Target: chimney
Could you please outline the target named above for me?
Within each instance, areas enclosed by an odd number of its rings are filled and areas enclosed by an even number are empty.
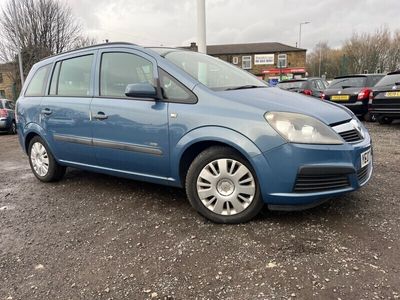
[[[190,45],[189,50],[193,51],[198,52],[198,47],[196,43],[197,42],[191,42]]]

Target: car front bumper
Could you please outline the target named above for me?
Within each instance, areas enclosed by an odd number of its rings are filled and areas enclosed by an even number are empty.
[[[341,145],[316,145],[287,143],[264,153],[255,159],[260,160],[264,157],[265,165],[255,167],[263,199],[270,209],[289,210],[299,210],[315,206],[327,199],[356,190],[367,183],[371,179],[373,168],[372,159],[366,167],[361,168],[361,154],[372,148],[371,139],[366,131],[364,140],[356,144],[345,143]]]

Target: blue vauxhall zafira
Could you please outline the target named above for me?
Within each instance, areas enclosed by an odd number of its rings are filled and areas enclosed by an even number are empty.
[[[34,175],[43,182],[60,180],[68,167],[76,168],[160,184],[185,188],[189,202],[203,216],[217,223],[239,223],[252,219],[265,204],[272,210],[296,210],[314,206],[325,200],[357,189],[367,183],[372,173],[372,145],[368,132],[352,112],[342,106],[274,88],[243,70],[223,61],[203,54],[175,48],[145,48],[127,43],[109,43],[76,50],[48,58],[34,65],[28,76],[17,103],[17,125],[20,143],[27,155]]]

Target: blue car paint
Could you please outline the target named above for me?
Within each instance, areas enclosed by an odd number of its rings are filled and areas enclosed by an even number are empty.
[[[27,136],[31,133],[41,135],[60,164],[118,176],[174,186],[182,186],[180,164],[183,153],[196,143],[213,141],[230,145],[246,157],[256,172],[263,200],[270,205],[299,205],[312,203],[323,197],[334,196],[360,188],[355,174],[351,175],[351,186],[342,190],[301,194],[292,192],[297,172],[302,165],[327,165],[352,167],[356,173],[360,166],[360,154],[372,146],[367,130],[362,128],[365,139],[358,144],[328,145],[309,145],[289,143],[278,134],[264,119],[264,113],[271,111],[296,112],[314,117],[328,125],[349,120],[355,115],[340,106],[274,88],[263,88],[216,92],[209,89],[154,51],[135,46],[115,46],[111,45],[92,49],[95,60],[92,76],[91,96],[81,99],[62,97],[20,97],[18,104],[19,121],[18,125],[20,142],[24,150]],[[158,79],[157,67],[162,68],[191,90],[199,98],[196,104],[186,104],[149,101],[103,99],[99,97],[99,76],[100,52],[108,50],[129,52],[141,55],[155,63],[154,78]],[[70,145],[73,143],[54,141],[54,134],[76,136],[93,140],[111,141],[158,149],[162,154],[158,156],[140,152],[136,153],[90,145]],[[85,50],[50,58],[35,65],[29,75],[27,83],[39,67],[67,58],[89,53]],[[106,109],[109,120],[105,122],[93,120],[91,116]],[[43,117],[39,112],[49,105],[57,112],[49,117]],[[26,91],[25,85],[20,95]],[[171,118],[171,113],[177,117]]]

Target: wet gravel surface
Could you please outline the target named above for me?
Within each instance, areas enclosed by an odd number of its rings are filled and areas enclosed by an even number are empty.
[[[27,159],[20,149],[15,136],[0,134],[0,299],[312,299],[397,299],[400,295],[400,123],[385,126],[369,123],[369,128],[374,140],[375,167],[373,179],[361,190],[333,200],[312,210],[290,213],[264,212],[252,222],[239,225],[218,225],[208,222],[193,211],[181,190],[70,169],[62,182],[48,184],[40,183],[31,173]]]

